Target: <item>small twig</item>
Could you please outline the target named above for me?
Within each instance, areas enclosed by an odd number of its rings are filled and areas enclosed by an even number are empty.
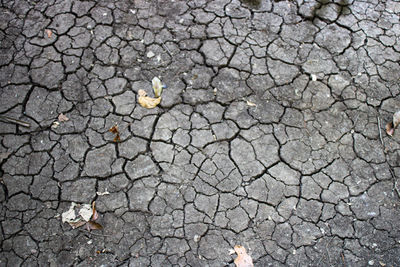
[[[399,198],[400,198],[400,192],[397,185],[398,185],[398,183],[397,179],[390,166],[389,165],[389,170],[391,174],[394,181],[394,188]]]
[[[377,116],[378,129],[381,143],[384,151],[385,151],[385,147],[384,142],[382,136],[381,129],[381,125],[379,116]]]
[[[345,261],[344,255],[342,251],[341,253],[342,261],[343,261],[343,265],[346,266]]]
[[[30,123],[23,121],[15,119],[5,116],[0,116],[0,120],[7,122],[13,123],[21,126],[29,128],[30,127]]]
[[[90,234],[96,236],[107,237],[111,237],[115,235],[111,235],[97,234],[92,232],[86,231],[88,230],[84,231],[86,230],[81,230],[79,229],[80,232]]]
[[[173,56],[171,52],[165,44],[162,44],[162,45],[164,48],[168,53],[172,58]]]

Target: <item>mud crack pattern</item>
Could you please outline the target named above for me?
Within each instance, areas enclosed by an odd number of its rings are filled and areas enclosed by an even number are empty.
[[[400,175],[400,133],[390,137],[384,133],[384,125],[400,107],[399,79],[400,75],[400,3],[396,1],[360,0],[311,1],[229,0],[153,0],[86,1],[70,0],[0,0],[0,115],[27,121],[32,127],[27,128],[0,121],[0,176],[1,266],[233,266],[233,256],[228,252],[236,243],[246,247],[256,266],[400,266],[400,206],[397,181]],[[104,230],[91,233],[75,229],[61,222],[60,214],[67,210],[71,203],[89,203],[96,201]],[[168,87],[163,92],[161,105],[148,111],[137,104],[137,93],[139,89],[151,90],[151,79],[157,75]],[[108,129],[118,124],[121,142],[115,143]],[[62,112],[70,119],[55,127],[53,123]]]

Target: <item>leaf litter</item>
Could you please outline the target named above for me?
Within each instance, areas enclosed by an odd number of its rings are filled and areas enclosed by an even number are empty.
[[[252,257],[247,254],[246,250],[243,246],[239,245],[236,245],[234,248],[235,253],[236,251],[237,257],[234,261],[236,267],[254,267]]]
[[[103,228],[99,223],[95,222],[99,217],[99,215],[95,208],[95,201],[91,204],[77,204],[72,202],[68,210],[62,213],[61,217],[63,223],[67,223],[74,229],[78,228],[86,224],[87,231],[94,230],[99,230]]]
[[[165,88],[167,87],[166,86],[162,84],[160,79],[158,77],[154,77],[152,80],[152,84],[153,90],[155,96],[154,98],[147,95],[146,91],[142,89],[138,90],[138,94],[139,98],[138,99],[138,103],[143,107],[149,109],[155,108],[161,101],[161,95],[164,87]]]
[[[386,125],[386,131],[388,135],[393,136],[395,130],[400,123],[400,110],[396,112],[395,112],[393,116],[392,122],[388,122]]]
[[[119,129],[118,131],[118,127],[119,126],[115,125],[109,129],[109,132],[116,134],[116,135],[113,140],[113,142],[119,142],[121,141],[120,136]]]

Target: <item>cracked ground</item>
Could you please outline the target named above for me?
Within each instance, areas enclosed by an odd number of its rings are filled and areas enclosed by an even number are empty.
[[[400,108],[400,2],[386,0],[319,1],[223,0],[168,0],[163,1],[127,0],[80,1],[76,0],[1,0],[0,11],[0,128],[0,211],[1,233],[0,266],[234,266],[235,255],[228,254],[235,244],[244,246],[257,266],[400,266],[400,206],[398,181],[400,174],[400,130],[391,137],[385,133],[385,125]],[[72,203],[91,204],[94,200],[100,217],[97,221],[105,228],[88,232],[84,227],[76,229],[61,221],[61,214],[68,210]],[[157,75],[167,87],[163,91],[161,104],[153,109],[146,109],[137,104],[137,92],[142,89],[152,96],[151,79]],[[30,123],[29,128],[4,120],[4,116]],[[120,141],[108,130],[116,124],[120,133]],[[59,122],[59,114],[64,114],[69,120]]]

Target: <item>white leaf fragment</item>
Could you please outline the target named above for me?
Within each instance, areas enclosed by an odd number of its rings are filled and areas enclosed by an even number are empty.
[[[76,203],[72,202],[70,207],[69,210],[63,213],[62,212],[61,218],[62,216],[62,221],[63,223],[68,222],[68,223],[73,222],[75,222],[79,220],[79,219],[76,218],[75,209]]]
[[[110,195],[110,194],[107,190],[106,188],[106,191],[102,192],[96,192],[97,195],[101,196],[106,195]]]
[[[79,209],[79,214],[84,220],[88,222],[88,220],[89,222],[93,213],[92,208],[93,207],[89,204],[82,204],[80,210]]]

